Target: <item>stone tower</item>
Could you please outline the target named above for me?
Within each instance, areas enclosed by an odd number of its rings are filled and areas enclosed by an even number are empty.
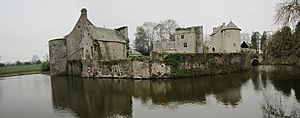
[[[178,53],[203,53],[203,27],[201,26],[193,26],[195,27],[181,28],[177,28],[175,31],[175,46]]]
[[[213,28],[213,33],[209,36],[211,36],[211,42],[212,44],[209,50],[209,52],[216,53],[239,53],[240,51],[240,43],[241,45],[240,33],[241,29],[236,26],[231,20],[226,26],[224,22],[221,26]]]

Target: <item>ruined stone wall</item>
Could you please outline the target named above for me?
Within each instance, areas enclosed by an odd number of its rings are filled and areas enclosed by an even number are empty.
[[[66,41],[63,37],[62,39],[56,39],[49,41],[49,46],[50,68],[51,75],[65,75],[67,70],[66,65],[67,61],[66,56],[67,58],[66,49]]]
[[[199,54],[183,54],[161,53],[155,53],[153,54],[152,55],[153,59],[158,60],[160,60],[160,65],[162,66],[158,66],[159,62],[159,61],[153,64],[152,63],[151,76],[153,78],[171,78],[186,77],[190,77],[208,75],[213,75],[217,74],[235,72],[247,70],[251,68],[251,65],[250,56],[246,54],[236,53],[221,53]]]
[[[67,71],[68,73],[67,74],[71,76],[81,76],[82,74],[82,66],[83,68],[82,61],[80,60],[68,60],[67,63]]]
[[[99,61],[95,62],[95,67],[94,65],[93,72],[94,72],[93,77],[108,78],[133,78],[133,75],[132,64],[130,60],[112,60],[110,61]]]
[[[131,60],[127,59],[125,60],[121,60],[101,61],[93,62],[92,67],[90,71],[83,71],[83,77],[88,77],[111,78],[129,78],[142,79],[146,79],[153,78],[151,79],[168,78],[172,78],[193,77],[207,75],[212,75],[225,73],[238,72],[247,70],[251,68],[251,60],[249,54],[231,53],[212,53],[208,54],[198,53],[199,54],[193,53],[188,53],[184,54],[176,53],[154,52],[150,60]]]

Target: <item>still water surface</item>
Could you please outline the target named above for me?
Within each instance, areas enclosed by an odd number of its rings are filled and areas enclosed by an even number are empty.
[[[40,74],[0,78],[0,118],[90,118],[113,117],[161,118],[183,118],[181,117],[194,118],[204,117],[211,118],[253,118],[283,116],[287,116],[300,117],[300,68],[285,66],[258,66],[247,72],[196,78],[171,80],[123,80],[115,79],[111,80],[105,79],[89,79],[61,77],[52,77]]]

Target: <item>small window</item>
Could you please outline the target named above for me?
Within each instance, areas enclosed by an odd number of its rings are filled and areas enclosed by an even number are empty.
[[[187,47],[187,43],[184,43],[184,47]]]
[[[80,28],[80,26],[77,26],[77,28]]]
[[[215,48],[213,46],[212,51],[215,52]]]
[[[181,39],[184,39],[184,35],[181,35]]]

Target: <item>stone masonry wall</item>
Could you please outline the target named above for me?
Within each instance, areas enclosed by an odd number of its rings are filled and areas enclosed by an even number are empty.
[[[207,75],[213,75],[218,74],[235,72],[247,70],[251,68],[251,65],[250,56],[246,54],[236,53],[221,53],[199,54],[181,54],[161,53],[157,52],[152,54],[152,58],[155,60],[160,60],[153,64],[152,65],[151,74],[151,78],[170,78],[191,77]],[[155,65],[159,63],[157,62],[160,62],[161,66]]]
[[[67,68],[66,67],[67,60],[66,57],[67,57],[66,50],[66,41],[63,37],[62,39],[56,39],[49,41],[49,47],[50,63],[50,67],[51,75],[65,75],[66,73]]]
[[[179,54],[160,52],[153,52],[151,60],[124,60],[102,61],[97,61],[91,72],[93,72],[92,76],[89,74],[84,74],[90,76],[84,76],[87,77],[112,78],[147,79],[172,78],[195,77],[197,76],[210,75],[243,71],[250,69],[251,65],[250,56],[246,54],[234,53],[221,54],[217,53],[203,54]]]

